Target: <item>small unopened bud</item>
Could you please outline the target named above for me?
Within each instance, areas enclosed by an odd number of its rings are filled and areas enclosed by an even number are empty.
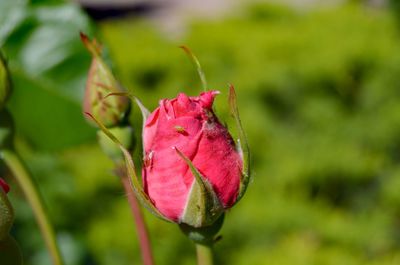
[[[5,64],[4,60],[1,54],[0,55],[0,108],[1,110],[4,105],[4,104],[8,97],[10,90],[10,84],[8,71]]]
[[[115,96],[109,96],[113,94],[123,93],[124,91],[118,83],[109,68],[101,58],[101,51],[99,46],[95,40],[91,41],[87,36],[81,33],[81,40],[85,46],[93,56],[91,65],[88,76],[84,98],[83,107],[84,112],[90,113],[103,124],[107,127],[112,127],[121,124],[125,118],[130,108],[130,102],[127,97]],[[94,122],[90,119],[87,119],[92,123]]]

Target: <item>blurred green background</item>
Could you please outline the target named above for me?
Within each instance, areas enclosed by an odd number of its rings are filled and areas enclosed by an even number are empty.
[[[248,136],[253,157],[253,178],[244,199],[229,212],[222,230],[223,239],[216,245],[217,264],[328,265],[341,264],[400,265],[400,17],[398,1],[313,1],[279,4],[268,1],[239,1],[210,16],[208,11],[192,16],[186,10],[126,15],[93,22],[78,5],[69,2],[36,0],[6,0],[0,2],[0,46],[8,61],[15,89],[8,106],[15,118],[17,129],[16,145],[31,170],[46,202],[68,265],[111,265],[140,264],[140,255],[130,212],[120,184],[111,172],[113,166],[96,144],[95,130],[87,125],[81,112],[81,100],[90,57],[80,42],[78,32],[83,31],[98,38],[104,45],[106,56],[124,86],[138,96],[151,110],[156,107],[160,98],[173,98],[180,90],[194,96],[200,92],[201,86],[193,67],[178,46],[184,43],[193,50],[201,62],[211,87],[222,92],[216,102],[216,112],[236,134],[227,109],[227,82],[235,84],[243,123]],[[4,166],[0,163],[0,172],[12,185],[12,201],[16,209],[17,218],[13,233],[21,244],[27,265],[46,265],[50,262],[30,209]],[[195,249],[175,226],[147,214],[157,264],[195,264]],[[131,119],[136,123],[136,134],[140,136],[141,120],[139,111],[134,108]],[[139,164],[139,149],[136,155]]]

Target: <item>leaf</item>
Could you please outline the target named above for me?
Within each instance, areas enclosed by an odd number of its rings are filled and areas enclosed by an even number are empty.
[[[86,124],[81,113],[81,102],[87,74],[90,62],[90,56],[86,51],[79,38],[79,31],[92,32],[90,22],[86,15],[75,4],[58,1],[37,1],[31,2],[18,0],[20,1],[0,1],[0,45],[7,59],[14,85],[9,107],[15,119],[19,130],[19,134],[37,147],[52,150],[58,149],[81,143],[93,138],[95,131]]]

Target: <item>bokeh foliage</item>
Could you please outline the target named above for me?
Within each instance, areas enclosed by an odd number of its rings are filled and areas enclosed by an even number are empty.
[[[400,263],[400,168],[399,164],[400,132],[400,38],[396,20],[390,10],[368,8],[359,4],[305,11],[296,11],[286,7],[261,4],[251,6],[221,21],[193,21],[183,39],[171,40],[145,21],[128,19],[104,22],[99,25],[99,32],[110,53],[122,84],[139,97],[151,109],[157,106],[159,98],[174,97],[180,90],[195,96],[202,88],[189,61],[177,47],[183,43],[191,47],[201,61],[210,86],[223,92],[217,99],[217,114],[233,128],[227,109],[227,82],[235,84],[244,127],[248,135],[253,156],[253,180],[243,201],[228,213],[222,233],[224,237],[216,246],[218,264],[293,264],[306,265],[361,264],[392,265]],[[60,141],[69,140],[63,145],[41,145],[32,140],[43,136],[36,130],[24,129],[26,120],[20,119],[18,146],[34,172],[61,235],[60,239],[71,264],[131,264],[140,260],[129,210],[117,180],[111,173],[112,167],[94,142],[84,140],[78,130],[88,130],[80,115],[71,120],[59,119],[52,125],[50,111],[45,124],[63,132],[45,136]],[[176,227],[148,216],[157,264],[194,264],[194,249]],[[46,255],[27,206],[15,198],[18,217],[15,233],[27,253],[27,264],[46,264]],[[17,71],[14,98],[10,106],[19,123],[17,99],[26,97],[33,102],[38,93],[31,85],[19,81]],[[79,105],[75,104],[66,110],[52,101],[42,100],[34,109],[52,108],[56,111],[80,113]],[[68,45],[77,48],[75,67],[86,67],[89,57],[83,54],[77,37]],[[11,62],[23,54],[10,45],[4,48]],[[53,70],[54,76],[38,73],[56,84],[64,84],[59,71]],[[134,109],[132,116],[139,136],[141,118],[138,110]],[[60,93],[83,90],[82,86],[72,88],[67,84],[60,86]],[[35,114],[24,112],[25,119]],[[71,98],[78,98],[79,93],[73,92]],[[66,66],[64,74],[70,73]]]
[[[84,74],[89,66],[89,55],[78,39],[79,31],[92,32],[89,19],[78,6],[58,1],[41,0],[37,1],[18,0],[14,1],[6,0],[0,2],[0,46],[6,55],[16,89],[10,103],[19,130],[32,145],[40,149],[53,150],[84,142],[93,137],[93,132],[81,118],[80,110],[82,90],[86,78]],[[75,134],[70,133],[72,126],[75,130]]]

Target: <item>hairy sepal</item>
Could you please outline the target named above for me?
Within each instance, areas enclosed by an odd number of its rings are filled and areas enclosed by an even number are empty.
[[[142,131],[144,131],[145,125],[147,120],[151,113],[137,97],[129,93],[125,92],[120,92],[122,93],[111,93],[104,98],[106,98],[110,96],[124,96],[129,98],[136,103],[140,110],[142,115],[143,120]],[[143,150],[144,154],[142,155],[145,155],[144,147],[143,145]]]
[[[234,87],[232,84],[229,84],[229,105],[231,114],[235,121],[238,133],[239,138],[237,142],[237,150],[240,154],[242,158],[243,162],[243,167],[240,184],[239,193],[237,198],[236,203],[242,198],[246,190],[249,183],[250,177],[250,155],[248,141],[242,126],[237,105],[236,95]]]
[[[213,224],[221,215],[224,211],[224,209],[211,184],[207,180],[197,169],[193,164],[192,161],[176,148],[174,148],[179,156],[183,159],[190,169],[195,179],[193,182],[184,211],[180,219],[180,222],[184,223],[197,228],[202,227],[209,226]]]
[[[150,198],[144,191],[138,179],[136,172],[134,163],[132,158],[129,152],[122,144],[105,126],[89,113],[86,113],[99,127],[114,143],[118,145],[124,155],[126,167],[127,172],[130,177],[131,182],[134,193],[137,198],[145,208],[149,210],[152,214],[164,220],[169,221],[154,205]]]
[[[184,50],[195,67],[201,81],[203,88],[204,91],[207,91],[208,88],[206,78],[199,61],[192,51],[187,47],[188,46],[183,45],[179,47]]]

